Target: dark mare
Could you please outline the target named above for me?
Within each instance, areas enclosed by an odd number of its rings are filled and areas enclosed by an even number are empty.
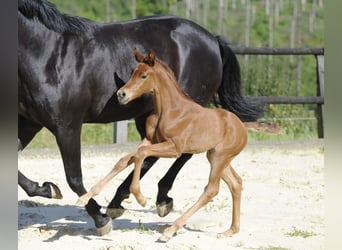
[[[137,48],[144,53],[151,47],[173,71],[182,89],[201,105],[206,105],[217,91],[222,107],[236,114],[243,121],[255,121],[262,115],[261,107],[248,102],[242,97],[240,89],[240,71],[238,61],[223,37],[213,35],[193,22],[173,16],[155,16],[124,22],[102,24],[60,13],[54,5],[44,0],[18,0],[18,136],[19,140],[18,149],[24,148],[41,128],[45,127],[54,134],[62,157],[67,181],[71,189],[79,196],[86,193],[82,178],[80,150],[80,134],[83,123],[105,123],[134,118],[141,137],[145,137],[145,120],[153,109],[152,99],[145,95],[125,106],[119,105],[115,92],[128,80],[136,62],[131,54],[132,48]],[[157,206],[165,208],[159,215],[164,216],[172,209],[172,199],[167,195],[177,174],[192,154],[183,154],[178,158],[158,184]],[[61,198],[61,194],[57,186],[49,181],[40,186],[37,182],[33,182],[18,171],[18,182],[29,196],[41,196],[49,198]],[[85,207],[88,213],[94,220],[96,227],[102,235],[111,229],[111,217],[100,212],[100,207],[94,199],[90,199]],[[132,172],[118,189],[113,199],[108,206],[109,209],[122,209],[121,202],[130,195],[129,188],[132,178]],[[141,178],[157,160],[154,156],[145,160],[142,167]]]

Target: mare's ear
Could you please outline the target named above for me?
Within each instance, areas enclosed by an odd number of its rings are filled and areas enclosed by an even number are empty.
[[[135,58],[137,61],[138,62],[143,62],[145,57],[144,56],[137,48],[134,48],[134,52]]]
[[[145,63],[152,67],[154,66],[155,62],[155,54],[153,50],[151,48],[149,54],[145,57],[144,62]]]

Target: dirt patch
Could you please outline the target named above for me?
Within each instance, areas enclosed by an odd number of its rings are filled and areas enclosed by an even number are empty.
[[[158,217],[155,207],[155,197],[157,193],[157,183],[174,160],[161,158],[141,182],[142,192],[148,199],[146,208],[140,207],[132,196],[122,204],[128,209],[123,216],[113,221],[113,231],[103,237],[96,236],[93,222],[84,209],[75,205],[78,198],[67,185],[60,155],[56,149],[27,150],[19,153],[18,162],[19,169],[30,178],[41,183],[48,180],[57,184],[63,193],[63,200],[53,200],[37,197],[30,198],[19,186],[18,191],[18,249],[96,249],[100,250],[115,249],[285,249],[324,249],[324,149],[322,140],[311,140],[309,141],[296,141],[252,143],[233,161],[233,166],[243,179],[244,189],[242,194],[241,225],[241,232],[229,238],[218,238],[216,234],[222,232],[230,226],[232,203],[228,187],[222,182],[220,188],[220,193],[206,206],[195,214],[178,234],[166,243],[156,243],[164,228],[169,225],[197,200],[207,182],[209,170],[209,166],[204,154],[195,155],[180,172],[169,194],[174,198],[174,210],[167,216],[163,218]],[[82,148],[82,158],[84,185],[89,188],[111,169],[115,162],[122,156],[134,148],[135,144],[127,145],[109,145],[86,147]],[[117,176],[95,199],[105,207],[113,197],[116,189],[131,170],[131,168]]]

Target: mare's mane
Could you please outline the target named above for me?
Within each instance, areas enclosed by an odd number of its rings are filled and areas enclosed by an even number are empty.
[[[172,83],[178,91],[179,92],[186,98],[193,101],[193,100],[187,93],[183,91],[180,87],[173,71],[163,62],[158,59],[156,59],[155,62],[159,64],[167,74],[170,79]],[[160,73],[160,70],[159,71]]]
[[[24,16],[28,19],[35,19],[37,20],[49,29],[59,33],[63,33],[65,32],[74,34],[79,35],[85,34],[95,29],[96,25],[95,23],[87,19],[68,15],[63,13],[59,12],[55,5],[44,0],[18,0],[18,11]]]

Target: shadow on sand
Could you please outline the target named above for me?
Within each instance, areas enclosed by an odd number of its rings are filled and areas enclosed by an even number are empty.
[[[45,242],[54,242],[64,236],[77,236],[89,240],[96,238],[103,240],[113,240],[105,236],[97,236],[93,221],[84,208],[72,205],[48,204],[27,200],[20,200],[18,203],[18,231],[31,227],[38,233],[46,236]],[[154,232],[162,233],[163,231],[169,224],[154,222],[138,222],[125,218],[118,218],[113,221],[113,230],[119,230],[123,231],[136,230],[143,233]],[[154,212],[147,210],[134,210],[135,212],[154,213]]]

